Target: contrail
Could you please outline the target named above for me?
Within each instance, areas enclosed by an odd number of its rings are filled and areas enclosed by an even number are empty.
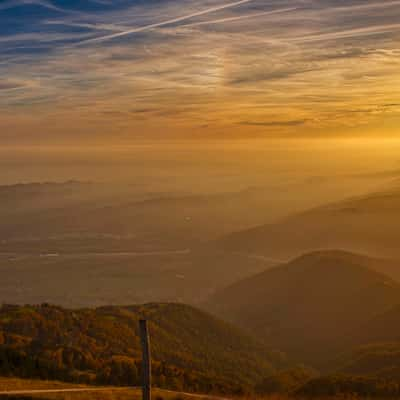
[[[398,0],[391,0],[393,1],[379,2],[380,3],[361,4],[346,6],[341,6],[333,7],[329,9],[327,9],[328,12],[333,11],[333,12],[337,11],[362,10],[367,10],[367,11],[379,8],[384,8],[396,6],[400,5],[400,1]]]
[[[262,16],[272,15],[275,14],[284,13],[297,10],[299,8],[295,7],[279,9],[274,10],[251,14],[234,17],[230,17],[213,20],[197,22],[181,25],[181,27],[188,27],[206,25],[215,24],[238,21],[246,19],[254,18]]]
[[[126,26],[118,26],[113,24],[91,23],[85,23],[65,21],[59,21],[56,20],[52,21],[47,21],[43,22],[43,24],[48,25],[61,25],[71,27],[86,28],[94,30],[106,30],[116,32],[125,32],[130,27]]]
[[[307,36],[293,38],[289,41],[296,42],[315,42],[327,40],[332,40],[366,36],[370,36],[378,34],[389,33],[395,31],[400,30],[400,24],[388,24],[362,28],[358,28],[334,32],[324,33],[315,34]]]
[[[230,8],[253,1],[255,0],[242,0],[238,1],[219,6],[214,7],[172,19],[161,22],[127,30],[125,31],[103,36],[95,38],[82,41],[77,45],[99,42],[116,38],[152,29],[163,26],[186,20],[211,13]]]
[[[50,2],[45,0],[18,0],[20,1],[13,0],[10,0],[6,1],[2,4],[0,4],[0,10],[6,10],[10,8],[18,7],[26,5],[36,5],[44,7],[51,10],[57,11],[63,13],[69,13],[70,11],[56,6]]]

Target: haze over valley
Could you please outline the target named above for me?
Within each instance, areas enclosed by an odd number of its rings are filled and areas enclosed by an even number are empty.
[[[400,398],[400,0],[0,0],[0,394],[21,400],[137,400],[142,385],[142,400],[316,399],[389,399]]]
[[[172,165],[166,179],[160,181],[162,165],[152,164],[151,168],[159,171],[154,178],[131,180],[128,175],[135,173],[128,160],[124,160],[124,174],[115,175],[115,182],[105,178],[102,182],[89,175],[95,161],[89,158],[87,167],[81,166],[85,180],[50,181],[51,175],[42,182],[21,183],[1,186],[0,267],[4,277],[0,297],[3,302],[28,303],[48,302],[68,306],[78,306],[139,303],[151,301],[179,301],[200,304],[216,291],[247,277],[307,252],[319,249],[341,249],[378,257],[397,259],[398,200],[400,172],[396,168],[396,157],[386,157],[384,166],[368,145],[364,145],[365,154],[356,162],[350,157],[357,143],[338,142],[335,150],[349,157],[343,159],[343,171],[337,172],[331,159],[318,161],[319,171],[315,170],[316,161],[306,158],[310,153],[307,143],[302,145],[288,142],[296,159],[290,158],[275,144],[262,143],[263,147],[242,149],[232,146],[225,148],[223,163],[214,173],[203,171],[203,179],[195,186],[194,170],[183,171]],[[224,145],[220,144],[196,151],[187,144],[173,147],[197,154],[199,169],[220,153]],[[54,159],[46,161],[50,172],[61,167]],[[320,143],[313,145],[327,156],[332,150]],[[117,166],[111,159],[108,164],[108,177]],[[13,173],[24,174],[25,168],[13,166]],[[396,280],[400,275],[392,267],[391,275]],[[369,165],[371,158],[380,164]],[[264,158],[253,160],[260,152]],[[301,165],[301,169],[293,169],[293,164]],[[247,181],[248,173],[253,170],[254,174]],[[391,148],[384,148],[391,156]],[[75,153],[66,153],[73,159]]]

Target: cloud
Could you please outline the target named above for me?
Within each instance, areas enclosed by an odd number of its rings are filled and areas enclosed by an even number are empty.
[[[182,16],[166,20],[161,22],[150,24],[140,27],[126,30],[122,32],[117,33],[94,38],[90,39],[80,42],[80,44],[86,44],[105,41],[133,34],[169,25],[196,17],[201,16],[219,11],[225,10],[229,8],[236,7],[243,4],[248,3],[255,0],[240,0],[235,2],[213,7],[200,11],[192,13]]]
[[[390,103],[388,104],[382,104],[381,107],[386,108],[395,108],[400,107],[400,103]]]
[[[4,35],[0,36],[0,43],[9,43],[13,44],[17,43],[21,43],[25,44],[26,48],[31,47],[35,47],[39,43],[47,43],[64,41],[69,41],[81,39],[86,38],[91,36],[86,33],[78,33],[46,32],[29,32],[27,33],[20,33],[8,35]]]
[[[0,91],[7,91],[11,90],[20,89],[28,86],[26,82],[15,81],[9,80],[4,80],[0,79]]]
[[[254,18],[271,15],[284,13],[297,10],[297,7],[292,7],[288,8],[278,9],[275,10],[256,13],[244,15],[233,17],[228,17],[219,19],[203,21],[180,25],[183,27],[189,27],[207,25],[218,24],[230,22],[235,22],[244,20]]]
[[[291,127],[303,125],[309,120],[303,119],[299,119],[297,120],[275,121],[242,121],[238,123],[241,125],[253,126],[274,127]]]
[[[243,73],[239,76],[233,77],[229,82],[230,85],[248,85],[252,83],[269,82],[280,80],[286,80],[294,76],[314,71],[318,67],[314,66],[307,66],[301,65],[301,66],[293,64],[292,66],[273,66],[274,69],[269,70],[270,66],[268,65],[263,65],[263,67],[256,71],[254,70]]]
[[[126,26],[117,25],[113,24],[95,23],[74,22],[66,20],[50,20],[48,21],[44,21],[43,24],[48,25],[59,25],[66,26],[74,28],[82,28],[94,30],[99,30],[119,32],[124,32],[129,28]]]
[[[333,40],[358,37],[375,35],[387,33],[391,33],[400,30],[400,22],[395,24],[386,24],[381,25],[350,29],[331,32],[321,32],[314,34],[306,36],[298,37],[290,39],[293,42],[316,42],[320,41]]]
[[[347,12],[351,10],[352,11],[357,11],[361,10],[368,11],[375,10],[381,8],[386,8],[395,7],[400,5],[400,1],[398,0],[394,0],[392,1],[382,1],[374,3],[360,4],[352,4],[345,6],[335,6],[327,9],[326,11],[331,12],[335,12],[342,11]]]
[[[303,0],[263,1],[208,0],[130,1],[92,0],[92,4],[74,1],[74,11],[70,13],[28,13],[28,8],[0,14],[0,112],[13,116],[15,127],[19,126],[22,116],[36,120],[44,130],[51,130],[42,121],[69,121],[71,131],[80,132],[86,130],[95,137],[98,131],[118,133],[121,126],[126,127],[125,138],[138,132],[144,136],[165,131],[191,136],[198,126],[216,135],[221,132],[238,136],[264,127],[267,135],[280,132],[301,134],[318,128],[321,132],[338,130],[344,127],[379,125],[385,115],[386,121],[398,114],[400,56],[397,37],[400,30],[398,19],[400,0],[379,2],[352,0],[347,2]],[[34,4],[59,5],[67,2],[42,0],[22,1],[0,0],[0,6]],[[148,31],[152,33],[130,37],[134,33]],[[121,37],[131,40],[107,40]]]
[[[27,5],[34,5],[39,6],[55,11],[63,13],[67,13],[71,11],[69,11],[64,9],[56,6],[52,3],[50,1],[42,0],[6,0],[0,4],[0,11],[12,8],[19,7]]]

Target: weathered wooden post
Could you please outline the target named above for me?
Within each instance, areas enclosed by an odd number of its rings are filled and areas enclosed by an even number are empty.
[[[142,351],[142,400],[151,400],[151,360],[150,343],[147,322],[147,320],[139,320],[139,327],[141,343]]]

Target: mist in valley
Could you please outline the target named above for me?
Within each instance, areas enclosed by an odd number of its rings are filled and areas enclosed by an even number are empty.
[[[0,0],[0,394],[51,400],[136,399],[138,386],[151,382],[147,373],[152,368],[153,400],[186,400],[195,397],[218,400],[261,398],[271,399],[400,398],[400,57],[399,42],[400,0],[101,0],[79,1],[51,0]],[[150,387],[144,387],[142,400],[149,400]],[[68,392],[79,384],[81,392]]]
[[[192,391],[282,393],[305,396],[311,393],[345,393],[349,390],[397,394],[393,386],[382,386],[382,379],[391,381],[398,378],[398,348],[400,289],[400,255],[398,247],[400,204],[400,175],[397,142],[355,141],[272,142],[198,145],[191,143],[143,145],[127,149],[65,150],[46,149],[40,154],[30,149],[9,151],[3,159],[0,193],[0,302],[0,330],[7,363],[4,371],[14,370],[18,376],[62,379],[87,383],[140,384],[135,333],[138,318],[149,319],[156,344],[155,358],[167,364],[154,370],[156,386]],[[71,362],[71,366],[60,371],[53,362],[61,347],[63,354],[77,353],[86,363]],[[27,364],[18,364],[22,353],[47,367],[30,371]],[[178,353],[173,350],[176,342],[185,343]],[[251,365],[245,375],[237,365]],[[190,380],[184,374],[189,365],[193,372]]]
[[[126,148],[67,149],[3,149],[0,195],[1,208],[0,245],[1,268],[4,279],[0,291],[0,298],[2,302],[30,303],[46,302],[70,306],[113,304],[128,304],[152,301],[180,301],[199,304],[213,293],[241,279],[264,270],[308,251],[335,248],[392,258],[398,255],[388,248],[360,243],[359,237],[365,226],[347,226],[346,219],[351,222],[355,212],[346,214],[338,225],[344,231],[342,241],[305,232],[314,224],[325,224],[317,210],[342,201],[355,202],[372,193],[396,190],[400,181],[399,143],[391,140],[382,142],[354,140],[272,141],[226,143],[222,142],[198,143],[182,142],[143,144]],[[378,201],[365,221],[382,229],[379,222],[394,225],[394,216],[389,214],[387,222],[379,219],[380,205]],[[275,225],[278,233],[257,237],[251,236],[252,228]],[[336,216],[329,226],[333,234],[338,229]],[[393,232],[394,245],[397,239]]]

